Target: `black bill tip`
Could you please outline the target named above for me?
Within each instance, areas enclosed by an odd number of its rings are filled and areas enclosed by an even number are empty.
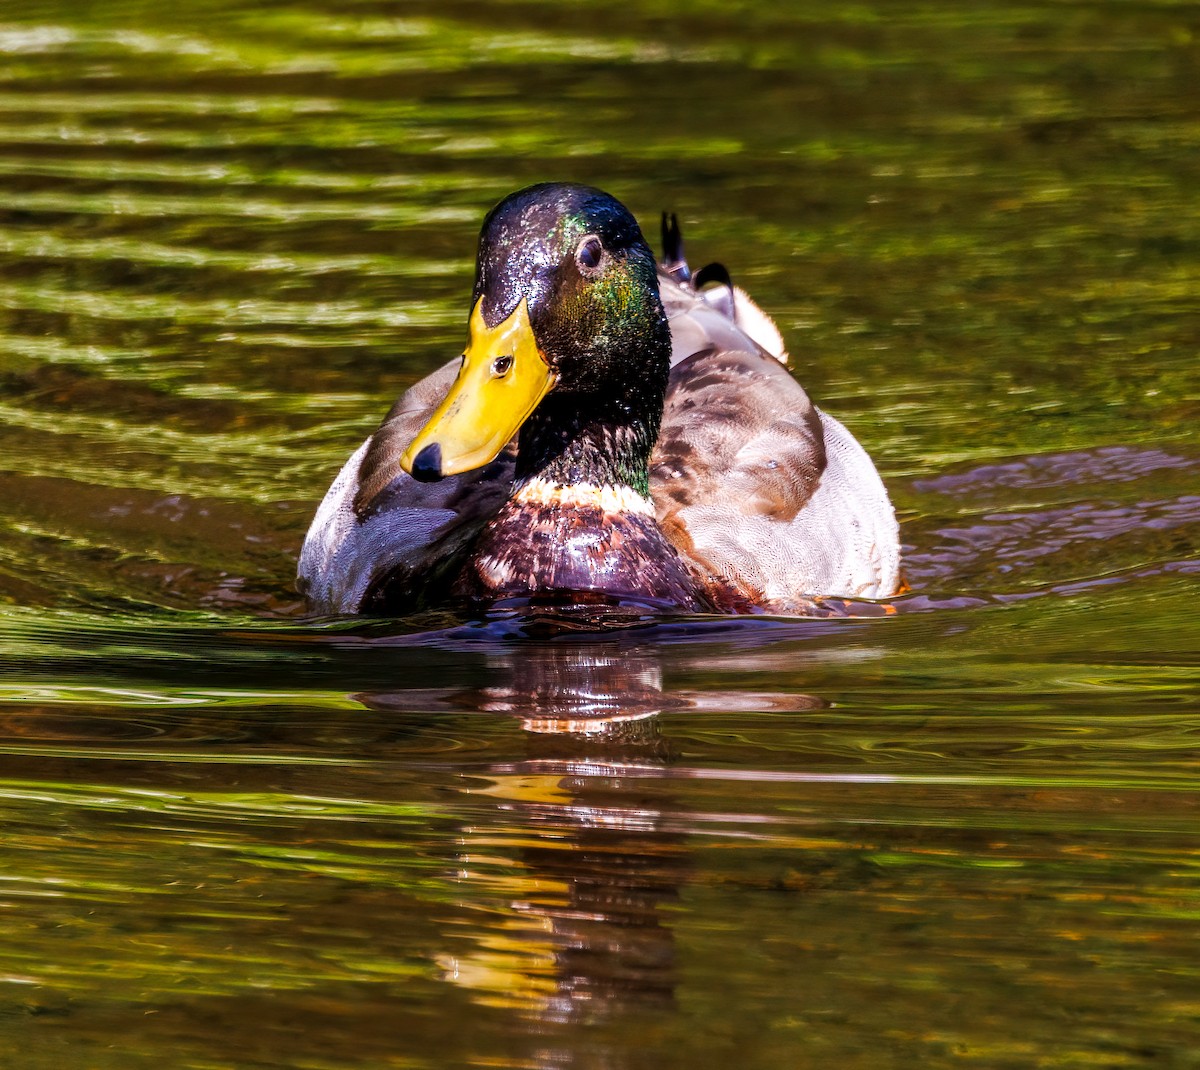
[[[435,442],[428,445],[421,450],[413,460],[411,474],[419,481],[429,483],[439,481],[442,477],[442,460],[440,444]]]

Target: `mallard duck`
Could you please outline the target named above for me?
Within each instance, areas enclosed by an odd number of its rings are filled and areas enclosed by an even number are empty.
[[[378,428],[347,461],[320,505],[300,555],[298,583],[311,611],[322,614],[394,614],[455,599],[483,606],[514,600],[572,604],[635,601],[688,612],[811,613],[824,597],[886,599],[900,588],[898,529],[888,495],[868,455],[841,424],[815,407],[786,368],[787,356],[777,328],[718,265],[691,275],[676,222],[664,217],[665,257],[658,265],[635,219],[619,201],[595,188],[541,183],[501,200],[482,223],[466,352],[405,392]]]

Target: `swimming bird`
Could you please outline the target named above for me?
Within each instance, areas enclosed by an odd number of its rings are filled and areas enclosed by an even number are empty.
[[[885,599],[901,588],[898,528],[886,490],[867,453],[840,423],[817,408],[787,369],[787,354],[776,326],[717,264],[691,274],[676,219],[664,216],[665,256],[658,264],[632,214],[612,196],[588,186],[550,182],[515,191],[489,212],[482,227],[465,352],[409,389],[342,468],[316,513],[301,553],[297,584],[314,614],[395,614],[454,600],[483,607],[527,598],[539,604],[617,603],[626,598],[684,612],[811,614],[828,598]]]

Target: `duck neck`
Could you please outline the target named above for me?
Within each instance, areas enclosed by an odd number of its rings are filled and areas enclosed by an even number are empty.
[[[563,487],[586,485],[632,491],[649,500],[649,463],[661,420],[669,366],[669,348],[659,359],[648,363],[643,356],[639,381],[604,385],[602,389],[549,394],[521,429],[516,470],[518,486],[536,481]]]

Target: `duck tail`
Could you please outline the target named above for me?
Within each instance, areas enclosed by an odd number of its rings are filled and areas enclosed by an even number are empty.
[[[788,361],[787,350],[776,325],[741,288],[734,284],[726,267],[718,262],[713,262],[693,272],[686,261],[683,238],[676,214],[663,211],[661,221],[663,256],[659,263],[661,271],[685,289],[699,297],[708,307],[715,309],[730,319],[768,353],[786,365]]]

